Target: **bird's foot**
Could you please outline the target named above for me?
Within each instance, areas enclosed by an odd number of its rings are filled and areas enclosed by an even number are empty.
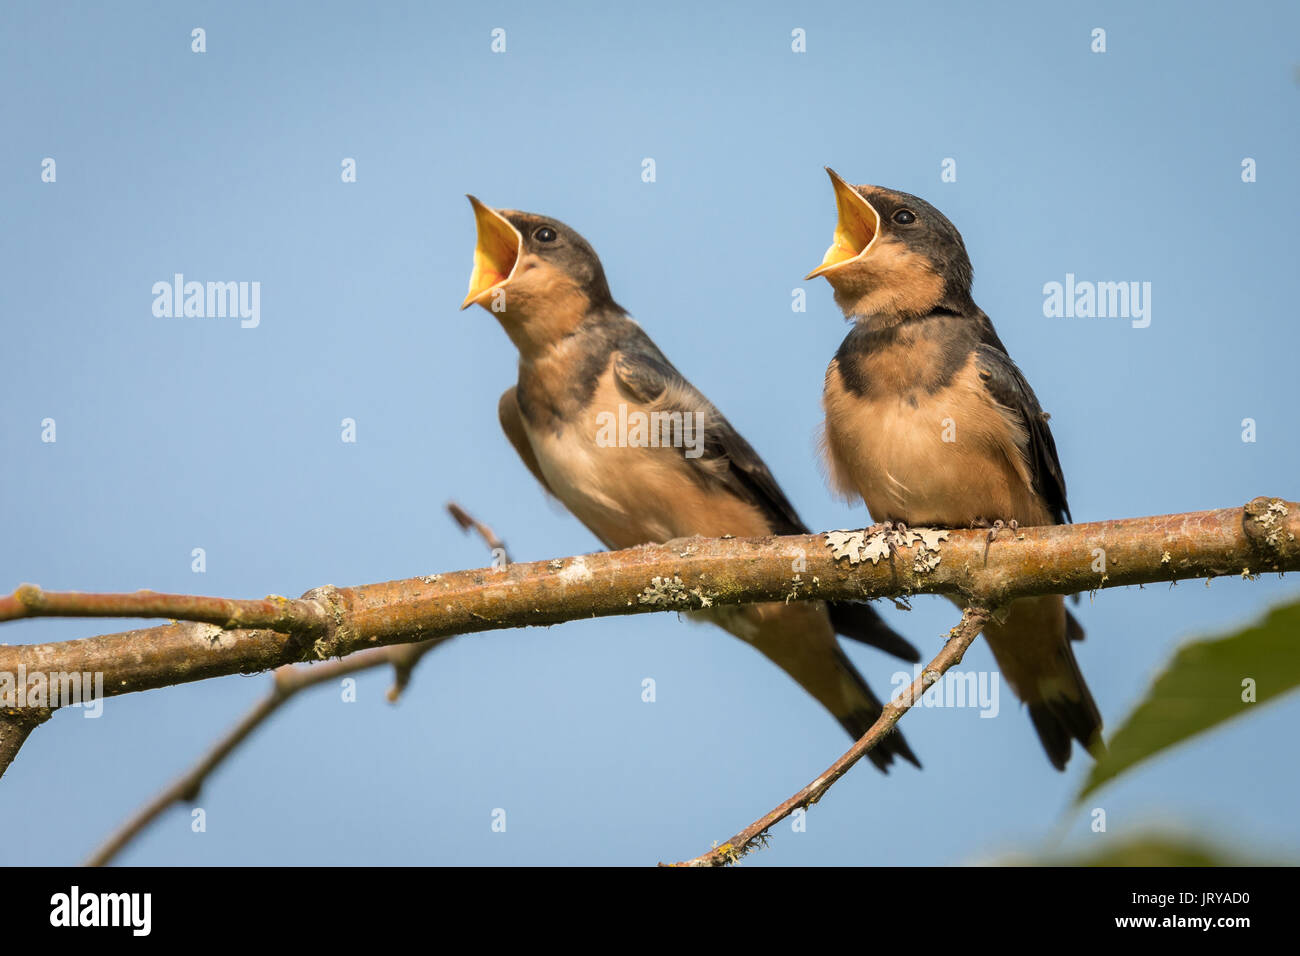
[[[864,537],[869,537],[878,533],[905,530],[905,526],[891,521],[879,522],[869,526],[863,530]]]
[[[879,535],[879,540],[876,546],[883,545],[892,561],[899,551],[900,543],[906,540],[905,536],[908,530],[904,522],[884,521],[871,526],[863,530],[863,541],[870,541]]]
[[[985,562],[986,560],[990,545],[997,539],[999,532],[1005,529],[1010,531],[1014,534],[1018,529],[1018,522],[1014,519],[1005,522],[1001,519],[996,519],[989,528],[984,553]],[[977,526],[972,522],[972,527]]]

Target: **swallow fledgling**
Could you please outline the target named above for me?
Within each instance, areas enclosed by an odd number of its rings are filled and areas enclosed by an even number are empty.
[[[473,269],[463,308],[477,303],[496,317],[519,352],[518,379],[500,398],[498,413],[505,434],[533,476],[608,548],[618,549],[685,538],[808,533],[806,528],[759,455],[709,401],[685,379],[612,296],[599,257],[583,237],[556,219],[518,211],[493,209],[470,196],[478,230]],[[920,660],[917,651],[864,603],[796,601],[723,607],[691,612],[739,637],[779,666],[830,712],[854,739],[860,738],[881,714],[881,704],[837,642],[836,633],[883,649],[910,661]],[[920,766],[902,735],[893,731],[869,756],[882,771],[898,756]]]
[[[869,185],[852,186],[828,168],[839,213],[832,243],[811,277],[825,276],[837,302],[853,326],[828,367],[824,388],[824,451],[833,486],[851,500],[862,499],[875,523],[943,528],[988,528],[993,541],[999,528],[1069,523],[1065,481],[1046,413],[971,293],[973,270],[960,233],[938,209],[913,195]],[[1101,716],[1080,671],[1070,642],[1083,639],[1083,631],[1059,595],[1013,601],[1005,619],[990,621],[983,630],[1008,685],[1028,707],[1030,718],[1053,766],[1063,771],[1075,740],[1095,755],[1102,751]]]

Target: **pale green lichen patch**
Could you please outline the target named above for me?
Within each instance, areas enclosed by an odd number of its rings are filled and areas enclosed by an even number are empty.
[[[763,831],[750,839],[740,847],[736,847],[730,842],[720,845],[715,841],[713,845],[713,852],[723,859],[725,865],[738,865],[744,857],[757,850],[766,849],[770,843],[771,837],[768,831]]]
[[[914,560],[913,568],[914,572],[921,574],[928,573],[934,570],[939,564],[941,560],[940,554],[936,552],[932,553],[918,550]]]
[[[194,623],[188,625],[190,635],[195,642],[209,648],[216,646],[232,646],[234,641],[220,625],[205,623]]]
[[[575,585],[594,579],[594,573],[587,567],[584,556],[579,556],[572,559],[568,566],[559,571],[558,576],[562,583]]]
[[[837,530],[825,533],[827,547],[831,550],[832,556],[837,560],[848,558],[850,564],[856,564],[864,560],[865,540],[865,533],[861,531],[851,531]]]
[[[40,609],[44,603],[43,593],[37,585],[25,583],[19,585],[13,593],[13,597],[26,608],[31,610]]]
[[[349,628],[340,622],[335,629],[333,635],[320,638],[315,641],[312,646],[312,653],[317,660],[326,660],[337,657],[341,657],[352,649],[357,642],[357,635]],[[371,642],[376,639],[371,637]]]
[[[874,565],[891,553],[916,547],[913,563],[913,571],[920,574],[932,572],[941,562],[940,542],[949,538],[949,532],[945,530],[929,529],[909,529],[906,531],[882,530],[871,532],[865,531],[833,531],[825,533],[826,543],[836,560],[847,558],[852,565],[869,560]]]
[[[909,532],[909,534],[917,534],[917,542],[918,546],[913,568],[916,573],[928,573],[934,570],[940,564],[941,558],[939,542],[949,538],[949,532],[944,530],[925,529],[919,532]]]
[[[1285,503],[1280,500],[1274,500],[1269,505],[1266,511],[1253,515],[1254,519],[1267,533],[1265,540],[1266,544],[1271,547],[1276,547],[1281,543],[1283,531],[1282,521],[1289,513]],[[1287,541],[1294,541],[1294,535],[1287,531],[1286,536]]]
[[[653,577],[650,585],[643,589],[638,598],[639,604],[661,607],[696,604],[700,607],[705,608],[712,606],[714,596],[699,587],[688,588],[679,576],[675,575],[671,578],[658,576]]]

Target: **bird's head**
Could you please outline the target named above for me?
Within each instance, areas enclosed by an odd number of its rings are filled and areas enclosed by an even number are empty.
[[[849,318],[861,319],[881,326],[926,313],[945,303],[958,308],[969,300],[973,271],[960,233],[938,209],[916,196],[872,185],[853,186],[828,167],[837,203],[837,221],[832,242],[820,265],[806,277],[824,276],[832,286],[836,300]]]
[[[613,304],[601,262],[589,243],[574,230],[554,219],[522,211],[494,209],[469,195],[476,219],[477,239],[469,288],[461,309],[476,303],[494,314],[522,349],[525,343],[538,344],[551,337],[571,331],[571,326],[594,308]]]

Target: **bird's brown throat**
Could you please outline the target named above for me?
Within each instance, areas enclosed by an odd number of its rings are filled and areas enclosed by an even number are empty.
[[[866,323],[871,328],[887,328],[911,317],[928,314],[945,301],[946,283],[927,257],[911,251],[900,241],[877,243],[867,259],[844,268],[830,277],[835,300],[847,316]]]
[[[533,257],[526,257],[520,262],[514,278],[502,287],[499,308],[484,304],[498,320],[521,354],[521,358],[536,359],[576,331],[583,322],[591,307],[591,301],[585,291],[568,274]]]

